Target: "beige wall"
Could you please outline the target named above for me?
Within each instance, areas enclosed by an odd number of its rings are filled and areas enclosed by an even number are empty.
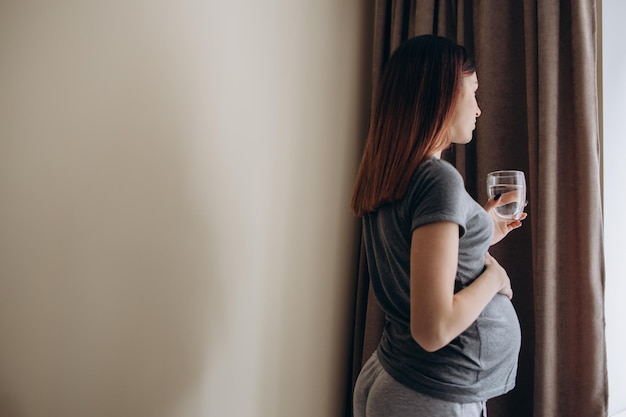
[[[0,2],[0,414],[4,417],[74,417],[339,416],[341,412],[351,284],[354,220],[346,211],[367,107],[368,11],[360,0],[294,1],[290,0],[166,1],[4,0]]]

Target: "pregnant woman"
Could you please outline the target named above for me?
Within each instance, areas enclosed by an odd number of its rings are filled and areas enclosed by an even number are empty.
[[[355,183],[351,207],[354,214],[362,218],[363,236],[373,290],[386,318],[383,334],[377,350],[366,363],[358,377],[353,398],[355,417],[477,417],[486,415],[486,401],[514,388],[520,344],[519,322],[511,301],[512,290],[508,274],[488,252],[489,247],[520,226],[523,219],[505,221],[494,214],[494,208],[502,203],[498,194],[483,207],[466,192],[462,177],[452,165],[440,158],[441,152],[452,144],[465,144],[471,141],[476,119],[482,114],[475,97],[478,84],[475,66],[463,47],[441,37],[426,35],[410,39],[398,48],[391,57],[380,80],[368,137]]]

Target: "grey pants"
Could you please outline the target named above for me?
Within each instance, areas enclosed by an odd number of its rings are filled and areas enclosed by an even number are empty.
[[[391,377],[384,369],[375,354],[366,362],[356,382],[353,403],[354,417],[486,417],[486,402],[462,403],[448,402],[422,394],[401,384]]]

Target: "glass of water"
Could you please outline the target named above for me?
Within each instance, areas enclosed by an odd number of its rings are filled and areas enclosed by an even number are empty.
[[[491,172],[487,174],[487,190],[489,199],[494,198],[497,194],[501,194],[500,203],[494,210],[498,216],[506,220],[520,220],[526,203],[526,186],[524,172],[515,170],[504,170]]]

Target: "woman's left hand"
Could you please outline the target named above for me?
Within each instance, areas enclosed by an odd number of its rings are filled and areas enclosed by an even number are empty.
[[[494,226],[494,232],[491,244],[492,246],[504,238],[509,232],[522,226],[522,220],[526,219],[527,215],[527,212],[522,213],[520,219],[511,221],[502,218],[497,215],[494,210],[496,206],[507,204],[502,198],[492,198],[485,204],[484,208],[492,218]]]

